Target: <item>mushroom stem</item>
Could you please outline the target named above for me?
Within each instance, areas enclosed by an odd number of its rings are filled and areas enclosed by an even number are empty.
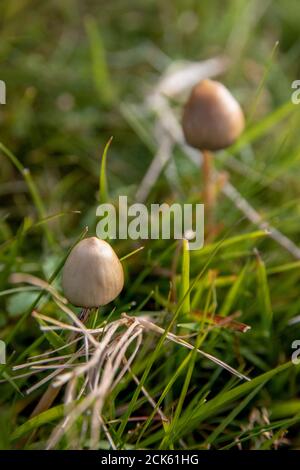
[[[213,178],[214,170],[213,154],[207,150],[202,151],[203,160],[203,164],[202,168],[203,172],[203,197],[205,216],[205,232],[208,237],[212,236],[214,229],[214,218],[215,196],[215,190]]]
[[[90,308],[82,308],[78,318],[79,318],[79,319],[84,325],[87,320],[89,316],[90,310]]]

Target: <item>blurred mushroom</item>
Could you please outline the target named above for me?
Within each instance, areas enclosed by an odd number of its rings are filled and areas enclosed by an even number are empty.
[[[193,89],[184,109],[182,123],[183,130],[186,141],[189,145],[200,150],[203,156],[203,181],[204,185],[203,196],[205,207],[206,225],[207,233],[211,233],[213,218],[213,209],[215,201],[215,192],[213,180],[213,156],[211,152],[216,150],[225,149],[234,143],[243,131],[245,123],[244,116],[239,104],[224,85],[216,81],[207,79],[198,83]]]

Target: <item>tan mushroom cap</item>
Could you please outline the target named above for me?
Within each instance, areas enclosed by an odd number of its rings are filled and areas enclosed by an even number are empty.
[[[234,143],[244,129],[245,121],[243,113],[239,104],[226,87],[222,84],[216,81],[207,79],[198,83],[193,89],[184,109],[182,124],[185,138],[187,143],[196,148],[203,150],[216,150],[223,149]]]
[[[124,283],[124,275],[122,266],[120,261],[113,249],[108,243],[95,237],[91,237],[81,241],[73,248],[64,265],[62,277],[62,283],[65,296],[73,305],[85,308],[97,307],[107,304],[116,298],[122,290]]]

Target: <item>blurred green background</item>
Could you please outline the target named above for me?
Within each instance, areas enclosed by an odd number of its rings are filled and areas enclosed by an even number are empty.
[[[299,28],[300,12],[297,0],[281,1],[170,1],[123,1],[103,2],[49,1],[13,1],[1,3],[1,16],[0,75],[7,85],[7,105],[1,107],[1,139],[33,173],[47,202],[49,215],[58,209],[76,206],[78,210],[91,203],[98,178],[99,159],[104,145],[111,135],[115,136],[109,159],[109,176],[113,185],[137,185],[151,160],[151,155],[134,134],[119,111],[119,105],[128,101],[140,102],[155,83],[169,61],[178,59],[201,60],[220,55],[228,56],[231,61],[229,72],[223,78],[243,104],[246,110],[250,108],[276,41],[281,41],[259,103],[260,115],[265,115],[290,97],[292,81],[299,76]],[[12,217],[22,217],[26,196],[19,185],[17,190],[2,195],[2,206],[8,206]],[[15,171],[1,155],[1,184],[15,182]],[[93,54],[91,43],[93,34],[99,34],[97,42],[98,50]],[[95,62],[103,66],[95,72]]]

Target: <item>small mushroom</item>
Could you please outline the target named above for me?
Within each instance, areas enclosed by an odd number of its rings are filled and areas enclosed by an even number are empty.
[[[211,152],[216,150],[225,149],[234,143],[243,131],[245,123],[243,112],[239,104],[226,87],[219,82],[207,79],[198,83],[193,89],[184,109],[182,123],[183,130],[186,141],[189,145],[200,150],[203,156],[203,179],[204,187],[203,196],[206,212],[207,233],[212,229],[212,214],[215,201],[215,194],[213,179],[213,156]]]
[[[122,266],[120,261],[113,249],[106,241],[94,237],[90,237],[79,242],[72,250],[66,261],[63,269],[62,282],[64,293],[69,302],[76,306],[86,309],[105,305],[114,300],[120,293],[124,284],[124,275]]]
[[[124,275],[122,266],[120,261],[113,249],[108,243],[95,237],[91,237],[82,240],[73,248],[66,261],[63,269],[62,278],[62,283],[65,296],[74,306],[82,307],[81,318],[84,324],[88,317],[90,308],[97,307],[105,305],[113,300],[118,296],[122,289],[124,284]],[[46,391],[42,396],[32,413],[30,417],[35,417],[44,411],[50,408],[62,386],[54,387],[51,383]],[[74,332],[67,338],[70,342],[77,336]]]

